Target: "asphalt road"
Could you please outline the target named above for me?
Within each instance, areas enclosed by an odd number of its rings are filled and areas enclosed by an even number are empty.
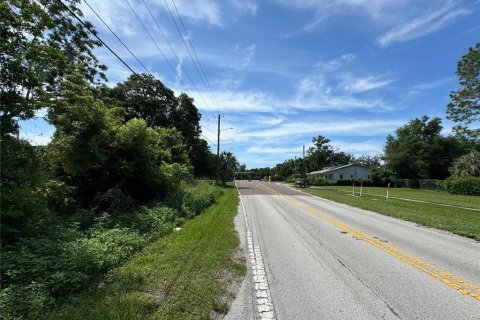
[[[231,319],[447,319],[480,319],[480,242],[414,224],[308,195],[273,182],[237,181],[237,187],[241,195],[240,211],[236,223],[245,251],[249,268],[240,293],[226,318]]]

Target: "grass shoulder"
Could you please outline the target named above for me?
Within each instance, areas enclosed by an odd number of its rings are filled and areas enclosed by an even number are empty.
[[[237,212],[238,196],[235,188],[225,188],[214,204],[197,217],[185,223],[180,231],[173,233],[150,244],[124,265],[112,271],[107,278],[104,286],[86,293],[72,300],[58,311],[49,315],[48,319],[207,319],[227,312],[228,287],[232,279],[242,276],[246,271],[245,262],[233,259],[234,254],[240,242],[234,228],[233,219]]]
[[[446,192],[410,189],[396,189],[390,190],[390,199],[385,199],[386,192],[385,188],[377,188],[363,189],[363,196],[359,197],[359,189],[357,189],[354,197],[352,194],[352,187],[323,187],[321,188],[311,188],[303,189],[308,193],[337,202],[372,211],[385,215],[394,217],[413,222],[429,227],[435,228],[455,233],[459,235],[475,239],[480,241],[480,211],[474,210],[480,208],[480,197],[474,196],[466,196],[452,195]],[[408,199],[422,201],[426,201],[426,203],[403,200]]]

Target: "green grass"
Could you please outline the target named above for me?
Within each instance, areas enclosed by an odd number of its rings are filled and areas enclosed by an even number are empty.
[[[389,196],[394,197],[410,199],[431,202],[451,205],[465,207],[480,209],[480,197],[478,196],[454,195],[444,191],[439,191],[419,189],[397,188],[391,188],[389,192]],[[362,195],[366,195],[373,194],[381,196],[386,196],[387,188],[373,187],[364,187],[363,190]],[[318,187],[322,189],[335,189],[341,191],[352,193],[352,186],[335,186],[333,187]],[[355,193],[358,194],[360,190],[360,186],[355,186]]]
[[[232,258],[240,240],[234,230],[233,219],[237,212],[238,198],[236,189],[232,187],[224,189],[224,194],[219,197],[216,203],[196,218],[185,223],[181,231],[172,233],[148,246],[123,266],[113,271],[109,276],[104,286],[86,293],[72,300],[61,309],[49,315],[48,319],[208,319],[213,310],[218,313],[226,312],[225,296],[229,294],[227,287],[231,280],[244,274],[246,270],[244,261],[236,261]]]
[[[352,187],[321,187],[317,189],[305,189],[305,191],[317,196],[327,199],[376,212],[381,214],[398,218],[414,222],[422,225],[452,232],[467,237],[475,239],[480,241],[480,211],[473,211],[459,208],[440,206],[435,204],[411,202],[397,199],[368,195],[367,190],[368,189],[370,194],[374,193],[381,195],[386,195],[386,188],[363,188],[363,197],[358,197],[359,188],[356,188],[356,197],[352,197]],[[425,190],[407,189],[390,189],[390,196],[461,206],[473,208],[480,208],[480,197],[476,196],[467,196],[453,195],[445,192]]]

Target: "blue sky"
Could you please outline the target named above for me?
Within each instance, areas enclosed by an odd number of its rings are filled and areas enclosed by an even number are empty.
[[[310,147],[312,136],[325,135],[340,150],[358,155],[382,153],[386,136],[411,119],[424,115],[445,118],[450,91],[459,87],[455,73],[457,61],[480,39],[480,0],[271,0],[267,1],[237,0],[174,0],[205,72],[212,91],[204,85],[167,10],[166,2],[176,18],[172,0],[145,0],[173,48],[173,53],[148,13],[142,0],[128,0],[153,36],[159,48],[152,42],[124,0],[88,1],[93,7],[153,74],[178,94],[183,91],[193,97],[202,114],[203,135],[216,143],[216,114],[220,111],[223,128],[233,127],[222,132],[221,149],[235,153],[238,160],[249,168],[270,166],[302,154],[302,146]],[[81,4],[85,17],[95,25],[102,38],[139,73],[143,71],[141,67],[101,23],[88,7]],[[37,120],[22,122],[22,136],[37,144],[47,144],[53,131],[41,118],[41,111]],[[99,59],[109,67],[108,76],[111,85],[125,80],[130,73],[105,48],[95,49]],[[444,134],[450,134],[453,124],[444,119]]]

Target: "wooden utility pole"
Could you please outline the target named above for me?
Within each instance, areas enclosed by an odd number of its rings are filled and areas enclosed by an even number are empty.
[[[305,146],[303,146],[303,160],[302,158],[303,166],[303,184],[305,188],[306,186],[306,174],[305,157]]]
[[[219,159],[220,141],[220,114],[218,114],[218,123],[217,140],[217,151],[216,168],[216,185],[218,185],[219,179],[219,169],[220,171],[219,164]]]

